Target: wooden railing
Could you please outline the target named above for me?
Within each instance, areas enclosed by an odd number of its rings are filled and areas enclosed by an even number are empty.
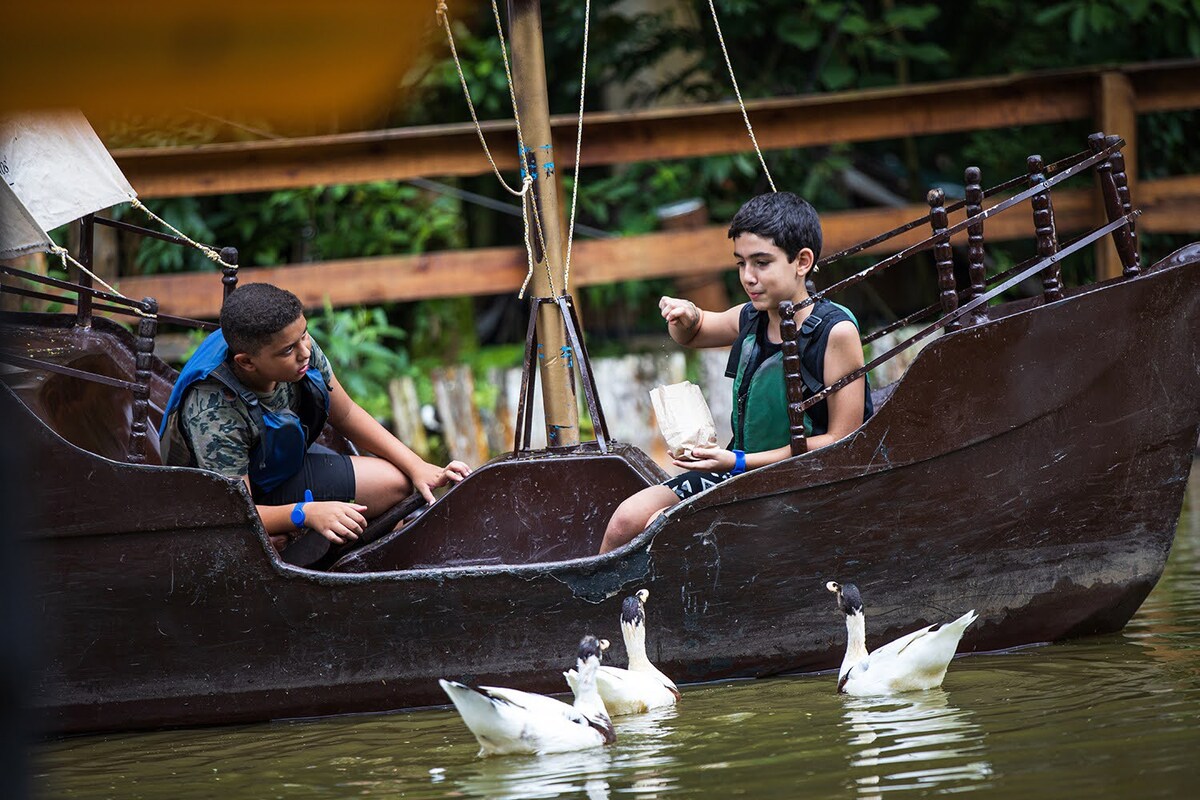
[[[1136,117],[1147,113],[1200,108],[1200,60],[945,82],[869,91],[753,101],[747,105],[761,146],[772,150],[1089,119],[1093,129],[1124,136],[1134,203],[1144,210],[1138,230],[1153,233],[1193,233],[1200,230],[1200,175],[1137,181]],[[447,125],[288,140],[116,151],[116,160],[142,198],[245,192],[327,184],[484,174],[490,170],[471,125]],[[241,270],[241,279],[282,283],[314,307],[328,299],[333,305],[514,292],[525,276],[525,255],[519,246],[369,258]],[[737,107],[728,103],[648,111],[587,114],[580,161],[591,166],[744,152],[751,148]],[[637,278],[716,273],[730,268],[725,226],[576,242],[571,265],[574,286]],[[122,278],[119,288],[131,296],[155,296],[168,314],[212,318],[222,302],[217,280],[207,273]],[[822,213],[827,252],[839,249],[929,212],[924,205]],[[1105,217],[1096,193],[1078,188],[1055,193],[1055,217],[1061,234],[1085,229]],[[515,170],[515,133],[510,122],[489,122],[483,126],[502,169]],[[572,167],[573,116],[553,119],[561,170]],[[1014,220],[989,227],[989,241],[1031,237],[1031,225]],[[1100,249],[1100,278],[1121,271],[1110,243]],[[888,241],[888,249],[900,249],[922,238],[917,234]],[[1067,142],[1062,153],[1079,150],[1081,142]]]

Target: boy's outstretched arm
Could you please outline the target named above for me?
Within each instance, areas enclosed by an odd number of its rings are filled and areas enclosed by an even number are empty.
[[[399,440],[353,400],[334,377],[330,385],[330,410],[329,423],[344,436],[360,449],[371,453],[392,463],[409,478],[415,491],[419,492],[431,504],[434,500],[432,489],[449,483],[461,481],[471,471],[468,465],[460,461],[452,461],[444,468],[426,462]]]
[[[737,338],[741,305],[719,312],[702,310],[689,300],[664,296],[659,301],[660,312],[667,322],[669,335],[679,344],[695,348],[720,347],[732,345]]]

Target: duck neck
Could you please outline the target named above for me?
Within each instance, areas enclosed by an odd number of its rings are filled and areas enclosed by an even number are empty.
[[[590,657],[585,660],[578,660],[576,665],[578,677],[575,693],[574,707],[579,711],[590,717],[594,716],[597,711],[607,717],[605,707],[597,689],[596,676],[600,661],[594,657]]]
[[[847,648],[839,675],[844,675],[856,664],[866,658],[868,654],[866,646],[865,633],[865,617],[862,611],[846,615],[847,639]]]
[[[631,622],[622,622],[622,631],[628,658],[628,668],[632,671],[646,671],[653,666],[647,657],[645,645],[645,629],[643,625]]]

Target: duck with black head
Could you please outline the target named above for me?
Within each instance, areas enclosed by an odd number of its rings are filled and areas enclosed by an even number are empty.
[[[603,653],[609,646],[608,641],[587,634],[579,643],[576,668],[579,676],[579,686],[573,706],[546,696],[513,689],[485,686],[473,687],[453,681],[439,680],[440,684],[481,746],[480,755],[507,754],[539,754],[575,751],[611,744],[616,740],[614,728],[596,687],[596,675]]]
[[[914,631],[868,653],[865,634],[865,610],[858,586],[828,581],[826,588],[837,596],[837,607],[845,615],[848,638],[846,652],[839,672],[838,692],[859,696],[882,695],[928,689],[940,686],[965,630],[977,617],[973,609],[950,623],[939,623]]]
[[[615,716],[639,713],[675,705],[681,696],[676,684],[655,666],[648,658],[645,645],[646,627],[645,603],[649,596],[649,591],[643,588],[623,601],[620,622],[628,659],[628,669],[604,665],[597,671],[597,688],[610,715]],[[577,691],[579,677],[574,669],[563,674],[573,691]]]

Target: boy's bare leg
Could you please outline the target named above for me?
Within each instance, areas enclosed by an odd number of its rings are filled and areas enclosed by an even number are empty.
[[[679,498],[669,487],[657,485],[642,490],[623,501],[614,513],[608,524],[599,553],[603,554],[625,544],[646,528],[650,521],[667,509],[680,502]]]
[[[356,482],[355,501],[367,506],[368,510],[363,514],[369,519],[376,517],[409,495],[412,490],[412,484],[406,475],[392,463],[382,458],[363,456],[351,456]]]

